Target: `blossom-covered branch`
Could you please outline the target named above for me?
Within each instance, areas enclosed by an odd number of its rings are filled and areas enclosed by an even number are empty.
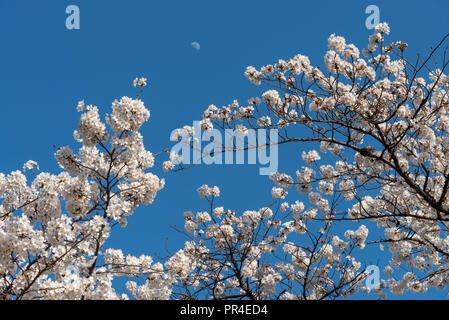
[[[347,44],[343,37],[332,34],[328,40],[328,50],[324,57],[325,71],[313,66],[308,57],[301,55],[256,69],[250,65],[244,74],[252,83],[271,87],[259,97],[250,98],[247,105],[240,105],[236,99],[232,104],[219,108],[211,104],[204,113],[200,129],[205,131],[234,129],[244,136],[251,129],[275,129],[278,134],[278,144],[297,143],[304,164],[296,173],[295,178],[285,173],[274,172],[271,177],[274,183],[272,194],[275,199],[284,199],[283,209],[295,211],[295,197],[306,202],[307,214],[299,214],[294,221],[300,221],[308,231],[310,222],[320,222],[324,226],[366,222],[383,233],[375,232],[376,237],[368,242],[389,246],[390,262],[383,272],[387,278],[374,288],[382,298],[390,291],[400,295],[406,290],[423,292],[432,287],[446,289],[449,272],[449,239],[448,235],[449,205],[449,142],[447,133],[449,114],[449,77],[445,73],[448,66],[446,36],[434,47],[426,58],[419,56],[416,63],[410,63],[405,55],[408,45],[402,41],[385,45],[385,36],[391,31],[386,23],[380,23],[370,37],[368,48],[362,52],[353,44]],[[283,290],[294,298],[315,298],[326,296],[324,288],[302,295],[289,286],[282,286]],[[178,130],[179,137],[193,148],[194,142],[191,128],[186,126]],[[224,145],[218,148],[219,152],[235,152],[251,148]],[[311,142],[316,144],[315,150],[304,150]],[[287,193],[294,186],[300,194]],[[304,242],[295,239],[295,246],[300,247]],[[329,245],[330,250],[336,248],[338,241]],[[262,267],[263,263],[257,259],[257,266]],[[333,262],[329,262],[329,268],[333,268]]]

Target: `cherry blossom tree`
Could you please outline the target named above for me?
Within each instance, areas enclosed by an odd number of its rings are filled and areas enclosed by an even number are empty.
[[[260,96],[249,99],[248,104],[241,106],[237,100],[221,109],[211,104],[203,114],[200,130],[235,130],[244,136],[249,129],[275,129],[279,134],[277,144],[296,143],[305,165],[296,171],[296,178],[286,173],[275,172],[270,176],[275,185],[272,190],[274,210],[266,209],[245,212],[238,217],[234,212],[212,207],[212,198],[209,213],[186,214],[186,229],[202,240],[212,241],[202,262],[210,266],[219,263],[208,278],[217,280],[202,283],[201,289],[213,290],[213,297],[281,298],[292,299],[320,299],[351,295],[361,290],[373,290],[384,299],[389,291],[400,296],[406,291],[424,293],[430,288],[446,289],[449,277],[449,239],[448,235],[449,207],[449,142],[447,133],[449,114],[449,76],[443,74],[448,65],[446,40],[448,35],[423,59],[420,55],[415,63],[410,62],[406,56],[408,44],[401,42],[385,44],[383,39],[391,31],[385,22],[376,27],[362,58],[359,48],[333,33],[328,40],[328,50],[324,57],[325,70],[312,66],[308,57],[301,55],[256,69],[249,65],[244,75],[253,83],[270,87]],[[368,245],[375,245],[389,263],[383,270],[383,280],[367,287],[367,264],[355,261],[358,250],[364,249],[366,240]],[[180,139],[194,149],[193,128],[186,126],[176,132]],[[248,145],[242,149],[222,144],[221,152],[235,152],[255,147]],[[176,166],[172,158],[163,168],[177,170],[186,168],[182,163]],[[341,236],[338,231],[356,223],[356,230],[348,230]],[[368,226],[376,232],[367,242]],[[259,148],[270,147],[271,141],[255,146]],[[317,147],[313,150],[303,150],[312,143]],[[299,193],[288,191],[294,187]],[[386,246],[390,252],[382,252]]]
[[[126,227],[127,220],[139,206],[151,204],[165,181],[148,171],[154,166],[154,154],[146,150],[139,129],[151,114],[139,98],[146,83],[146,78],[135,79],[134,86],[142,89],[136,98],[123,97],[112,104],[112,112],[102,121],[97,107],[80,102],[77,107],[82,116],[73,137],[82,145],[76,153],[68,147],[57,148],[55,157],[62,171],[56,175],[39,171],[37,163],[28,160],[22,170],[0,175],[0,298],[9,299],[335,299],[373,290],[382,298],[390,292],[400,295],[408,290],[425,293],[428,288],[446,289],[449,275],[448,215],[449,211],[449,143],[446,129],[449,123],[449,77],[443,74],[447,66],[445,38],[427,56],[412,63],[405,56],[407,44],[400,42],[384,45],[384,38],[389,32],[388,24],[382,23],[377,26],[361,59],[359,49],[340,36],[330,35],[324,60],[326,71],[312,65],[307,57],[300,54],[290,59],[259,68],[248,67],[245,74],[252,83],[270,87],[261,96],[249,99],[248,105],[240,106],[237,101],[220,109],[211,104],[204,113],[200,129],[204,131],[233,129],[244,136],[247,129],[275,129],[278,135],[277,144],[296,143],[303,165],[294,176],[274,171],[269,178],[273,181],[271,206],[240,212],[225,207],[233,204],[220,204],[220,188],[199,184],[198,196],[205,199],[205,207],[184,212],[185,229],[176,229],[188,238],[183,248],[163,259],[127,255],[120,249],[105,249],[105,243],[116,226]],[[362,251],[373,245],[390,260],[381,281],[373,286],[366,284],[369,275]],[[185,126],[175,134],[190,147],[194,148],[194,128]],[[162,164],[165,171],[184,169],[178,154],[170,153],[170,159]],[[119,276],[127,280],[123,294],[111,282]],[[237,152],[238,148],[223,146],[221,152]],[[272,143],[268,141],[256,147],[267,148]],[[316,144],[315,150],[303,149],[311,144]],[[380,251],[387,246],[390,252]]]
[[[112,103],[112,110],[106,120],[108,127],[101,121],[97,107],[80,102],[77,108],[81,115],[78,130],[74,132],[74,137],[82,145],[76,154],[68,147],[57,148],[55,158],[63,171],[57,175],[38,171],[37,162],[29,161],[23,166],[23,170],[0,176],[0,297],[7,299],[116,299],[120,297],[112,287],[112,279],[118,275],[131,275],[137,277],[162,270],[162,265],[145,256],[138,257],[126,256],[115,250],[103,249],[113,227],[117,225],[126,226],[127,219],[138,206],[151,204],[157,193],[164,185],[164,181],[146,170],[154,166],[154,156],[144,148],[142,137],[138,131],[150,115],[141,100],[125,97]],[[158,278],[157,297],[168,297],[166,286],[170,284],[171,278]],[[146,85],[145,79],[137,79],[133,85],[141,87]]]

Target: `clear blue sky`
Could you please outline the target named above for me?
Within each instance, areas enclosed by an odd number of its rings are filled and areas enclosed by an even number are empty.
[[[136,92],[131,83],[136,76],[145,76],[150,80],[143,97],[152,117],[142,130],[147,148],[154,152],[170,146],[169,135],[173,129],[200,119],[204,109],[211,103],[221,106],[237,99],[243,103],[262,92],[243,77],[247,65],[261,66],[302,53],[310,57],[312,64],[322,64],[329,34],[335,33],[362,48],[367,46],[367,37],[373,32],[365,27],[365,8],[372,3],[380,8],[380,20],[388,22],[392,31],[387,40],[408,42],[410,54],[424,53],[449,31],[449,2],[445,1],[239,1],[146,1],[142,0],[114,1],[64,1],[0,0],[0,34],[1,38],[0,63],[0,134],[1,138],[0,171],[5,173],[18,169],[29,159],[37,161],[43,171],[58,172],[53,146],[76,145],[71,136],[79,121],[75,106],[80,99],[99,106],[102,113],[109,112],[112,101],[125,95],[135,96]],[[257,165],[200,166],[180,173],[163,174],[158,161],[154,172],[166,178],[167,186],[158,195],[153,205],[139,209],[129,221],[129,226],[115,233],[109,245],[133,254],[164,255],[165,240],[168,236],[168,247],[172,250],[179,248],[184,240],[169,225],[183,226],[183,211],[206,210],[205,202],[198,199],[196,190],[201,184],[218,185],[222,191],[221,205],[241,211],[263,207],[270,202],[272,182],[265,176],[259,176]],[[280,150],[280,171],[292,173],[300,164],[301,146],[288,146]],[[72,4],[80,6],[81,30],[66,30],[66,7]],[[441,298],[445,293],[432,291],[427,298]],[[194,40],[202,46],[196,51],[190,44]]]

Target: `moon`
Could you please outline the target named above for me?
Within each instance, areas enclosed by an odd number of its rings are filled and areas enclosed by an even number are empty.
[[[200,44],[198,42],[194,41],[195,42],[191,42],[190,45],[196,50],[200,50]]]

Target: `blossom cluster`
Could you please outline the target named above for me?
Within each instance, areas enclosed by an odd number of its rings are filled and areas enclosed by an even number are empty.
[[[141,100],[124,97],[118,101],[114,101],[111,114],[107,115],[105,124],[101,119],[98,107],[79,102],[77,109],[81,114],[78,128],[74,133],[74,138],[82,144],[77,153],[67,146],[58,148],[55,157],[62,171],[58,174],[39,172],[38,164],[30,159],[23,167],[23,171],[14,171],[8,174],[0,174],[0,298],[9,299],[118,299],[127,297],[117,293],[112,284],[114,277],[122,275],[137,277],[150,274],[154,279],[148,280],[146,286],[135,290],[132,282],[128,286],[130,294],[138,298],[164,299],[170,297],[172,280],[168,275],[160,274],[161,266],[153,263],[150,257],[123,257],[119,250],[104,249],[113,227],[117,225],[126,226],[127,220],[139,206],[152,203],[157,193],[164,185],[164,181],[146,170],[154,166],[154,157],[144,146],[142,137],[138,130],[149,117],[149,112]]]
[[[351,253],[364,249],[364,243],[368,235],[368,229],[363,225],[354,231],[348,231],[341,236],[347,240],[341,240],[338,236],[330,234],[331,225],[325,226],[318,231],[314,230],[322,223],[314,221],[309,212],[314,209],[305,210],[305,205],[297,200],[293,203],[279,202],[273,207],[265,207],[255,210],[247,210],[239,214],[233,210],[214,205],[219,194],[219,188],[204,185],[198,189],[199,197],[207,199],[211,206],[209,210],[195,213],[188,211],[184,213],[185,229],[192,237],[192,241],[186,242],[184,249],[177,252],[166,264],[170,274],[176,277],[186,292],[192,293],[184,298],[221,299],[237,298],[249,299],[320,299],[326,296],[350,296],[363,286],[363,280],[367,277],[361,265]],[[335,287],[339,288],[338,292],[334,292]]]
[[[58,148],[54,155],[62,171],[57,174],[40,172],[37,162],[30,160],[19,170],[6,174],[0,173],[0,299],[325,299],[351,296],[361,291],[373,291],[384,299],[389,292],[400,295],[407,291],[425,293],[429,288],[446,289],[449,283],[449,136],[449,76],[443,72],[449,62],[443,59],[443,68],[430,68],[426,63],[433,60],[438,45],[429,57],[412,66],[404,55],[408,45],[402,42],[385,44],[385,37],[391,31],[386,23],[380,23],[370,37],[367,50],[360,50],[341,36],[332,34],[328,39],[323,68],[313,66],[309,58],[301,54],[258,68],[248,66],[244,75],[255,85],[269,85],[269,89],[242,105],[236,100],[220,108],[212,104],[205,110],[199,129],[205,131],[231,128],[245,135],[249,129],[277,129],[281,143],[298,143],[296,174],[273,172],[270,204],[239,212],[217,205],[221,189],[202,184],[197,190],[198,196],[209,203],[205,210],[183,212],[184,233],[188,238],[183,247],[159,262],[144,254],[138,257],[124,254],[121,249],[105,248],[114,226],[126,226],[127,220],[139,206],[151,204],[166,182],[149,171],[155,164],[154,155],[145,148],[140,130],[151,114],[139,98],[122,97],[112,103],[112,111],[102,122],[99,107],[78,102],[77,110],[82,114],[74,138],[82,145],[76,153],[68,146]],[[361,262],[362,250],[374,245],[385,256],[382,280],[374,287],[366,286],[366,264]],[[185,126],[175,131],[175,139],[188,135],[194,143],[195,127]],[[179,157],[170,153],[170,160],[161,163],[165,172],[176,169]],[[121,294],[111,285],[116,277],[127,277],[125,292]],[[141,89],[147,85],[145,78],[135,78],[133,85]]]
[[[333,34],[328,37],[328,50],[324,56],[324,68],[313,66],[309,58],[301,54],[258,68],[249,65],[244,74],[255,85],[268,85],[268,90],[242,104],[235,100],[227,106],[210,105],[203,113],[204,128],[237,129],[244,133],[248,128],[264,128],[277,129],[280,137],[279,144],[296,143],[299,147],[298,160],[305,162],[294,177],[285,173],[274,173],[271,178],[275,185],[270,194],[279,204],[279,211],[303,217],[300,221],[294,220],[282,227],[284,231],[311,232],[306,222],[319,221],[327,227],[350,221],[358,223],[369,221],[371,226],[379,228],[384,235],[371,242],[380,245],[379,251],[387,245],[390,251],[385,260],[389,259],[385,274],[386,278],[375,291],[383,298],[389,291],[399,295],[406,291],[423,292],[432,287],[443,289],[447,287],[449,248],[449,230],[447,225],[449,213],[449,139],[447,132],[449,121],[449,76],[443,72],[448,63],[446,55],[441,52],[443,68],[430,66],[427,61],[437,61],[437,49],[442,50],[442,42],[432,51],[427,59],[420,60],[414,65],[404,56],[408,45],[400,41],[386,45],[385,38],[391,31],[387,23],[377,25],[369,39],[368,49],[360,50],[343,37]],[[332,265],[337,263],[334,247],[345,248],[343,240],[334,237],[334,241],[321,248],[321,256]],[[344,234],[360,249],[365,248],[368,228],[364,226]],[[244,265],[245,274],[256,274],[257,267],[262,265],[259,258],[257,262],[249,261]],[[258,222],[261,215],[256,212],[243,214]],[[225,226],[226,234],[236,235],[236,229]],[[307,261],[307,255],[300,251],[297,256],[300,261]],[[288,245],[287,252],[294,253],[293,245]],[[310,143],[315,143],[315,149],[307,149]],[[281,227],[274,219],[270,225]],[[294,186],[299,194],[289,191]],[[409,272],[400,272],[401,268],[407,268]],[[299,195],[299,200],[288,201]],[[275,236],[273,242],[281,242]]]

